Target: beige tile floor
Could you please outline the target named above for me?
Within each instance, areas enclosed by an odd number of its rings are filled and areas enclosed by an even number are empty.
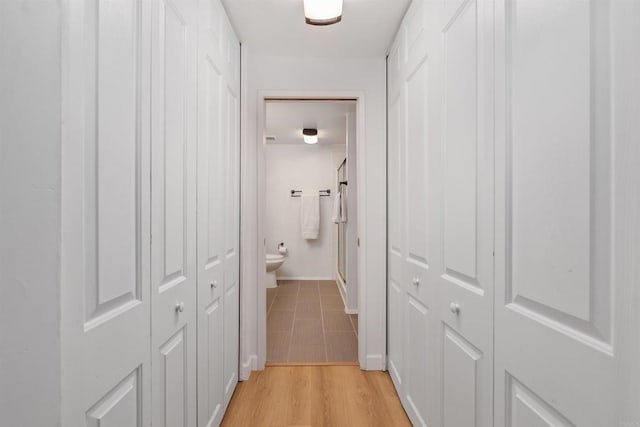
[[[335,281],[280,281],[277,288],[267,290],[267,363],[353,362],[357,362],[357,332],[358,324],[357,315],[347,315],[344,311],[344,305]]]

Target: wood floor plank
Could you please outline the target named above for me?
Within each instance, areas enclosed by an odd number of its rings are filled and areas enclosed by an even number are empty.
[[[281,367],[268,367],[263,371],[252,372],[251,379],[238,385],[222,423],[223,426],[237,427],[255,427],[298,426],[319,427],[332,426],[336,427],[411,426],[387,373],[362,371],[356,366],[285,366]]]

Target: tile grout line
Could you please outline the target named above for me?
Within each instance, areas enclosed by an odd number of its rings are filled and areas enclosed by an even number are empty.
[[[358,337],[358,332],[353,321],[353,319],[352,315],[348,315],[352,328],[356,336],[357,339]]]
[[[288,344],[286,362],[290,362],[290,354],[292,345],[294,329],[295,328],[296,316],[297,307],[298,301],[298,297],[300,289],[300,284],[298,280],[297,285],[297,290],[295,294],[293,314],[293,318],[291,324],[290,339]]]
[[[325,362],[328,362],[328,355],[327,344],[326,333],[324,323],[324,311],[322,302],[322,298],[320,294],[320,290],[319,279],[316,284],[317,289],[318,293],[318,298],[320,307],[321,321],[322,329],[323,341],[323,345],[325,357]]]

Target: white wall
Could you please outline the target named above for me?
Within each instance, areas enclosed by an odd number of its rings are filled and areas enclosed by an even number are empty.
[[[0,314],[0,424],[8,426],[59,426],[60,392],[59,284],[60,280],[60,161],[61,139],[60,111],[61,107],[60,76],[60,4],[56,2],[22,1],[0,1],[0,299],[3,305]]]
[[[262,247],[262,242],[258,242],[258,220],[255,214],[258,197],[257,175],[258,159],[258,100],[260,91],[312,92],[333,91],[351,91],[363,93],[364,98],[359,108],[364,109],[365,119],[362,152],[358,153],[359,161],[366,165],[366,170],[360,170],[360,177],[366,179],[367,191],[360,199],[366,204],[360,207],[366,214],[366,221],[360,224],[361,240],[360,254],[366,267],[360,279],[364,285],[361,318],[361,328],[359,352],[362,366],[367,369],[383,369],[385,349],[385,287],[386,267],[385,262],[386,228],[386,120],[385,98],[386,63],[384,57],[368,58],[318,58],[261,56],[253,53],[249,46],[243,45],[243,98],[242,121],[243,125],[242,148],[242,245],[241,360],[245,379],[251,368],[257,368],[258,344],[265,333],[258,330],[258,315],[261,311],[259,295],[256,285],[258,269],[258,255]]]
[[[336,227],[331,220],[332,212],[332,197],[320,197],[320,232],[317,240],[304,240],[301,235],[300,205],[301,199],[290,196],[290,190],[294,189],[312,192],[316,190],[331,189],[333,194],[336,190],[336,177],[333,159],[334,145],[305,145],[299,145],[265,145],[266,175],[266,203],[265,222],[266,252],[275,254],[277,243],[284,242],[288,249],[287,260],[276,273],[279,278],[300,279],[330,279],[334,278],[333,257],[335,246],[333,232]]]

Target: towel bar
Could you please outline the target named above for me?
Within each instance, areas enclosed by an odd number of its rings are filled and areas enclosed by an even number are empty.
[[[301,197],[302,191],[303,190],[291,190],[291,197]],[[325,190],[320,190],[318,191],[320,196],[330,196],[331,194],[331,190],[329,189]]]

